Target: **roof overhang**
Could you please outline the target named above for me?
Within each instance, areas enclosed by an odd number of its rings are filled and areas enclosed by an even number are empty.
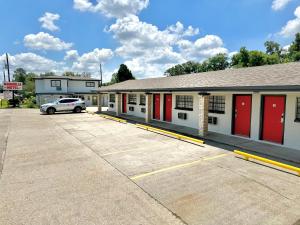
[[[243,92],[247,91],[256,92],[267,92],[280,91],[291,92],[300,91],[300,85],[286,85],[282,86],[243,86],[237,87],[239,86],[229,87],[203,87],[181,88],[160,88],[154,89],[156,88],[146,89],[118,89],[102,90],[98,90],[98,93],[122,92],[211,92],[215,91],[230,92],[234,91]]]

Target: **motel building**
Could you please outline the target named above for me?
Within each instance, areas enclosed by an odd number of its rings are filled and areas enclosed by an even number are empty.
[[[39,77],[35,78],[35,82],[36,96],[37,104],[40,105],[47,103],[52,102],[60,98],[67,98],[69,97],[80,98],[85,101],[87,106],[98,106],[98,100],[97,91],[99,87],[100,83],[99,79],[90,78],[86,77],[79,77],[57,76],[45,76],[43,77]],[[107,105],[107,96],[103,95],[100,101],[102,105]]]
[[[300,62],[283,64],[217,71],[178,76],[135,80],[131,80],[101,88],[99,94],[109,94],[108,113],[118,116],[129,116],[139,118],[146,123],[158,121],[163,123],[182,126],[195,131],[200,137],[204,137],[211,133],[233,136],[264,143],[300,150]]]

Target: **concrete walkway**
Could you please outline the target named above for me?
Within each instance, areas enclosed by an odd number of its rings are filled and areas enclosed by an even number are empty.
[[[7,121],[10,128],[6,150],[6,154],[3,171],[0,180],[0,224],[7,225],[75,225],[142,225],[172,225],[183,224],[171,212],[143,191],[134,183],[88,147],[71,135],[47,115],[40,115],[38,110],[16,109],[12,110],[0,111],[0,121]],[[1,145],[7,131],[7,126],[0,125]],[[74,116],[81,120],[84,114],[73,114],[67,116]],[[58,119],[62,115],[57,114],[54,118]]]
[[[293,149],[261,142],[259,142],[240,137],[234,136],[225,135],[212,132],[209,132],[207,136],[204,138],[206,141],[210,141],[231,146],[233,148],[235,148],[259,155],[265,157],[300,167],[300,150]],[[149,124],[152,126],[180,133],[199,138],[197,129],[162,122],[153,120]],[[120,117],[134,122],[145,124],[145,119],[129,115],[122,114]],[[113,112],[103,111],[102,113],[114,116],[117,115]]]

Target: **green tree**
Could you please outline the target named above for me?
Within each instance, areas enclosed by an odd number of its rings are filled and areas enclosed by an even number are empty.
[[[118,83],[117,73],[113,73],[112,76],[110,83],[111,84]]]
[[[254,50],[256,51],[250,51],[249,54],[249,61],[248,66],[250,67],[257,66],[261,66],[266,64],[267,63],[266,61],[266,57],[265,53],[261,52],[262,51],[258,51]]]
[[[264,45],[266,49],[266,53],[270,55],[272,55],[276,53],[276,54],[280,55],[281,53],[281,49],[280,44],[276,43],[278,42],[270,41],[266,41],[264,44]]]
[[[206,71],[212,71],[223,70],[227,68],[228,68],[229,65],[228,58],[227,54],[218,54],[215,56],[210,58],[203,63],[207,62],[206,63]]]
[[[77,74],[74,74],[76,73],[69,71],[67,71],[63,73],[63,76],[72,77],[77,77],[81,75]]]
[[[14,76],[14,81],[19,82],[23,82],[21,83],[25,84],[26,78],[26,71],[22,68],[17,68],[14,72],[13,78]]]
[[[234,55],[233,56],[231,62],[231,66],[234,67],[238,67],[236,68],[243,67],[247,67],[249,63],[249,51],[245,48],[247,47],[242,47],[239,52],[240,53],[238,53]]]
[[[54,76],[55,76],[55,73],[53,72],[46,72],[42,74],[40,74],[41,77]]]
[[[132,73],[125,64],[121,64],[117,73],[115,81],[118,83],[121,82],[128,80],[131,80],[136,78],[132,75]]]
[[[289,52],[292,54],[296,52],[300,52],[300,33],[298,33],[295,35],[295,39],[292,43],[289,48]]]

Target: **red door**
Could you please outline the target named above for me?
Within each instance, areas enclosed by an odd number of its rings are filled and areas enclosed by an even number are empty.
[[[284,127],[285,107],[285,96],[264,96],[264,103],[263,122],[263,126],[262,139],[268,141],[282,144],[283,142]]]
[[[172,95],[170,94],[165,94],[164,97],[164,120],[168,122],[171,122],[172,120]]]
[[[160,94],[154,94],[154,119],[159,120],[160,120]]]
[[[122,111],[123,113],[127,113],[127,94],[122,94]]]
[[[234,134],[243,136],[250,137],[251,121],[251,116],[252,100],[252,96],[250,95],[235,95],[235,99],[234,124]]]

